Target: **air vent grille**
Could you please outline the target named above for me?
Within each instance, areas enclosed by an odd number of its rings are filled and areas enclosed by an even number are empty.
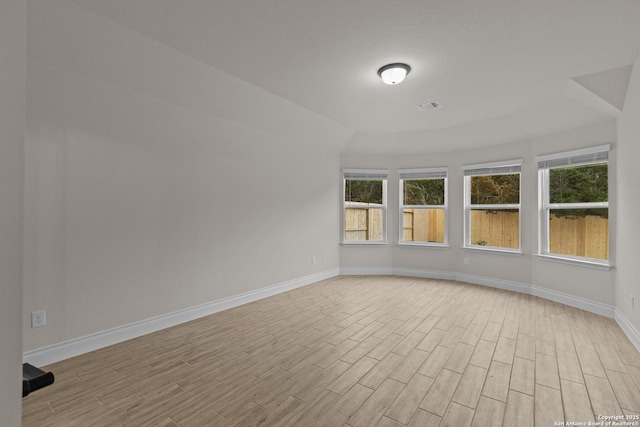
[[[428,102],[420,104],[416,106],[419,110],[424,111],[439,109],[442,107],[439,101],[430,101],[432,102]]]

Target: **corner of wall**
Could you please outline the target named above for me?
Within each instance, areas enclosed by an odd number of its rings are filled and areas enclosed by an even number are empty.
[[[640,224],[637,220],[640,209],[640,198],[637,190],[640,179],[640,170],[637,166],[637,160],[640,156],[640,122],[638,118],[640,114],[640,55],[634,64],[628,86],[623,111],[617,121],[616,168],[616,227],[617,231],[615,249],[616,264],[615,285],[615,291],[616,319],[623,329],[634,331],[637,337],[640,329],[640,282],[638,278],[640,274],[640,247],[637,240],[640,235]],[[637,338],[635,344],[639,348],[640,339]]]

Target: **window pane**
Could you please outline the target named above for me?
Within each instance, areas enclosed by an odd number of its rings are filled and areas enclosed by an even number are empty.
[[[383,202],[383,180],[345,180],[345,202],[351,202],[364,203],[377,204],[381,205]]]
[[[608,260],[608,209],[553,209],[549,215],[549,253]]]
[[[345,232],[344,241],[383,241],[383,210],[380,208],[368,208],[345,208]]]
[[[604,202],[608,201],[608,166],[605,162],[604,164],[570,167],[549,170],[549,187],[550,195],[549,199],[551,204],[570,203],[597,202]]]
[[[408,242],[419,242],[424,243],[429,242],[444,243],[445,223],[445,213],[444,209],[404,209],[403,214],[403,241]]]
[[[505,175],[497,175],[471,176],[471,204],[520,204],[520,174],[507,174]]]
[[[519,210],[494,210],[472,209],[470,220],[471,237],[470,241],[471,245],[496,247],[514,249],[519,249]]]
[[[445,179],[418,179],[416,180],[403,180],[403,205],[444,205],[445,199]]]

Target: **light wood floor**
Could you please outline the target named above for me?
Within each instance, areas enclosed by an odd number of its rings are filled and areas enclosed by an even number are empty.
[[[51,365],[57,382],[23,399],[23,426],[346,426],[551,426],[560,421],[596,421],[598,415],[640,415],[640,355],[613,320],[532,296],[456,282],[397,277],[340,276]]]

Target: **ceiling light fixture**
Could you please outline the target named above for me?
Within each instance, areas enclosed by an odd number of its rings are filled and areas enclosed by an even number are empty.
[[[378,70],[378,74],[381,78],[385,84],[391,85],[395,85],[402,82],[408,74],[412,68],[408,65],[403,63],[392,63],[394,64],[389,64],[382,67]]]

